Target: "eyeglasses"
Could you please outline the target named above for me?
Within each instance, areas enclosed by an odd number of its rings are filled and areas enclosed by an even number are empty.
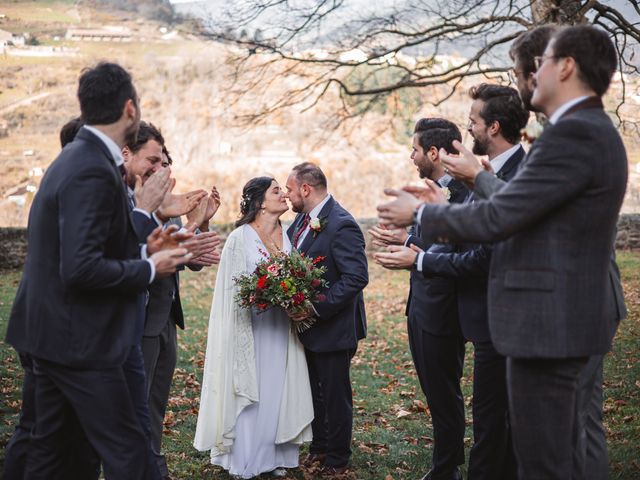
[[[539,70],[544,62],[549,59],[555,59],[560,58],[556,55],[552,55],[548,56],[542,55],[544,56],[536,56],[533,58],[535,66],[536,66],[536,70]]]
[[[518,75],[524,74],[524,70],[518,70],[514,68],[510,68],[507,72],[508,77],[511,83],[517,83]]]

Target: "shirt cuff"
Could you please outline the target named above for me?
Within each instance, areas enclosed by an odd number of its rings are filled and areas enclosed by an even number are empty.
[[[149,258],[147,250],[147,245],[145,244],[140,247],[142,248],[141,249],[140,254],[141,254],[141,258],[149,263],[151,271],[149,283],[150,284],[154,281],[156,273],[156,270],[154,262]]]
[[[418,272],[422,272],[423,270],[423,260],[425,253],[426,252],[420,252],[417,257],[416,264],[416,268]]]
[[[410,244],[411,239],[413,235],[408,235],[408,236],[403,245],[406,247],[408,247]]]
[[[416,222],[417,224],[421,223],[422,217],[422,215],[426,206],[427,205],[423,203],[419,208],[416,215]]]
[[[140,208],[136,207],[132,210],[135,211],[139,212],[143,214],[148,218],[151,219],[151,214],[145,210],[144,210]]]
[[[155,212],[152,214],[151,214],[150,218],[153,218],[158,225],[159,226],[163,226],[163,222],[159,219],[155,213]],[[145,211],[144,213],[146,213]]]

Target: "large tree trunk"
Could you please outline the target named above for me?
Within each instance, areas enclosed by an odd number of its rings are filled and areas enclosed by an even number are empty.
[[[533,19],[535,23],[539,25],[547,23],[572,24],[582,23],[584,20],[584,15],[588,8],[581,8],[581,4],[580,0],[531,0],[530,2]]]

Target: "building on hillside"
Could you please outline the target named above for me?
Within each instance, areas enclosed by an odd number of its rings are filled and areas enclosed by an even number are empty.
[[[68,40],[79,41],[90,41],[103,42],[107,41],[116,42],[130,42],[132,39],[132,33],[127,27],[111,27],[107,26],[102,28],[71,28],[67,30],[65,38]]]

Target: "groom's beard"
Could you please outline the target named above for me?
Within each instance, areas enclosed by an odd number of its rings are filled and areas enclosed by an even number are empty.
[[[302,202],[295,202],[290,199],[289,199],[291,206],[292,211],[296,213],[302,213],[304,210],[304,203]]]

